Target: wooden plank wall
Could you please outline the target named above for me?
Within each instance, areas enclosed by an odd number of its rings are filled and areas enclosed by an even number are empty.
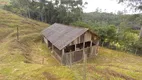
[[[86,33],[82,35],[76,39],[71,43],[69,44],[72,45],[77,44],[89,41],[91,41],[92,37],[92,34],[90,32],[86,32]]]

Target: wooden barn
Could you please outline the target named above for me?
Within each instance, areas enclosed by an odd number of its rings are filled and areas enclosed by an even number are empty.
[[[89,57],[97,55],[98,52],[99,38],[96,34],[91,32],[88,28],[84,28],[69,26],[61,24],[56,23],[47,28],[42,31],[42,34],[44,38],[44,41],[49,48],[52,52],[56,59],[60,61],[62,64],[67,65],[77,62],[83,59],[83,55],[84,53]]]

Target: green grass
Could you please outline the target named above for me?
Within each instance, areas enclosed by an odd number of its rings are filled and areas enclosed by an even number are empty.
[[[42,38],[40,32],[45,28],[49,26],[49,25],[44,23],[21,17],[4,10],[0,10],[0,80],[82,80],[84,71],[83,69],[83,65],[81,62],[77,64],[72,65],[72,67],[70,68],[66,66],[62,66],[57,60],[53,58],[50,52],[44,43],[43,44],[41,40]],[[87,68],[87,80],[141,80],[142,78],[142,57],[123,52],[120,52],[100,47],[98,56],[88,59]],[[19,27],[20,33],[19,42],[17,42],[16,36],[17,32],[16,31],[16,27]],[[44,64],[42,64],[43,58],[44,60]]]

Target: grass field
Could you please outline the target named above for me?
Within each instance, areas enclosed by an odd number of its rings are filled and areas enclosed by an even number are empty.
[[[0,80],[82,80],[83,74],[83,65],[81,62],[77,64],[72,65],[72,67],[70,68],[66,66],[61,66],[63,65],[59,64],[57,60],[53,58],[50,52],[44,43],[42,43],[41,38],[42,38],[40,32],[45,28],[49,26],[49,25],[44,23],[21,17],[6,11],[2,10],[0,10]],[[142,57],[141,57],[127,53],[121,52],[116,51],[100,47],[99,50],[99,55],[90,59],[88,59],[87,68],[87,80],[141,80],[142,78]],[[19,42],[17,42],[16,34],[16,30],[18,26],[19,28]],[[44,62],[43,64],[43,60],[44,58]]]

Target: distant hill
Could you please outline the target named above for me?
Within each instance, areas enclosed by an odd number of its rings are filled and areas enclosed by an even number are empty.
[[[61,66],[56,59],[52,57],[50,51],[43,42],[42,44],[42,38],[40,32],[45,28],[49,26],[49,24],[44,23],[36,21],[26,18],[18,16],[10,12],[2,10],[0,10],[0,80],[82,80],[82,76],[84,71],[82,62],[75,64],[70,68],[66,66]],[[100,47],[98,56],[88,59],[86,69],[87,67],[87,80],[141,80],[142,78],[142,57],[137,56],[123,52],[120,52]],[[19,42],[17,42],[17,27],[19,27]]]
[[[84,13],[83,16],[83,21],[88,23],[92,25],[98,26],[113,25],[118,26],[122,26],[123,22],[125,22],[125,27],[128,27],[136,30],[140,30],[141,25],[140,24],[142,16],[141,14],[123,14],[125,15],[120,14],[122,15],[110,13],[100,12],[91,12],[89,13]]]
[[[93,22],[105,22],[109,24],[110,24],[119,25],[116,23],[120,23],[121,22],[117,20],[119,20],[119,16],[115,14],[111,13],[107,13],[103,12],[104,13],[98,12],[92,12],[88,13],[84,13],[83,18],[83,20],[86,22],[90,22],[88,21]]]

